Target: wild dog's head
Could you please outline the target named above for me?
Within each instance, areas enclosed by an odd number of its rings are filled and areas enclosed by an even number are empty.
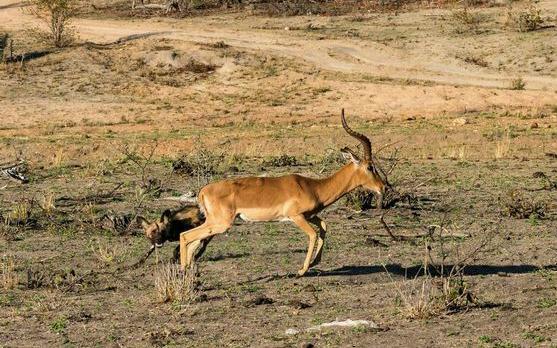
[[[140,223],[144,231],[145,235],[150,241],[153,246],[160,247],[168,240],[168,228],[172,214],[170,210],[165,210],[158,221],[151,222],[147,221],[144,217],[140,216],[137,217],[137,222]]]

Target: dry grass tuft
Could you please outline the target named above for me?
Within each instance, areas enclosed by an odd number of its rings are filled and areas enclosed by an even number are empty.
[[[176,302],[184,304],[188,304],[194,302],[198,297],[198,293],[196,289],[196,278],[195,271],[190,270],[183,273],[180,272],[177,265],[170,263],[165,263],[158,267],[155,274],[155,279],[154,283],[156,296],[157,300],[163,303]]]
[[[48,192],[41,196],[38,203],[44,214],[48,215],[49,216],[53,214],[56,208],[54,202],[55,204],[55,197],[53,192]]]
[[[4,255],[1,260],[0,267],[0,283],[3,289],[7,290],[16,288],[19,282],[19,276],[15,270],[15,261],[13,257],[6,255]]]
[[[92,241],[91,240],[90,249],[96,258],[100,261],[108,265],[110,264],[123,262],[129,253],[128,248],[124,245],[122,245],[122,242],[116,243],[114,241],[97,239]]]
[[[506,136],[502,139],[496,142],[495,155],[494,153],[495,159],[500,159],[504,158],[508,156],[510,152],[511,143],[510,136],[509,132],[507,132]]]
[[[517,78],[512,80],[511,80],[509,88],[512,90],[524,90],[526,85],[526,82],[520,77]]]
[[[513,217],[518,219],[535,218],[545,218],[548,207],[546,202],[541,201],[526,197],[523,193],[517,190],[510,190],[502,200],[503,215]]]

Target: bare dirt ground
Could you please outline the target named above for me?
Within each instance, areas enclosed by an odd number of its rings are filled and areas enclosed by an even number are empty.
[[[0,292],[0,347],[55,346],[301,346],[483,346],[487,347],[554,346],[557,340],[557,64],[556,1],[538,2],[547,26],[525,34],[505,28],[505,6],[474,8],[481,20],[476,28],[462,27],[451,8],[324,16],[268,17],[237,10],[187,18],[103,16],[86,6],[74,23],[78,39],[75,44],[23,62],[0,66],[0,164],[24,157],[28,162],[30,183],[20,184],[0,178],[0,253],[3,265]],[[321,177],[339,168],[338,149],[355,143],[340,128],[339,113],[343,106],[354,129],[370,135],[382,161],[398,147],[398,165],[389,178],[401,192],[411,193],[411,198],[389,207],[386,222],[402,241],[391,241],[374,210],[361,212],[343,199],[321,215],[330,227],[323,262],[302,279],[293,276],[305,257],[306,237],[291,224],[239,224],[212,242],[199,264],[198,300],[188,304],[158,302],[154,285],[157,269],[155,257],[136,270],[128,267],[149,247],[139,230],[124,235],[106,227],[104,215],[140,213],[152,219],[177,205],[159,198],[197,189],[207,180],[244,175],[277,175],[294,172]],[[473,299],[459,308],[446,308],[426,318],[411,318],[403,294],[430,281],[419,271],[429,244],[435,261],[445,252],[426,232],[440,223],[455,235],[447,237],[448,265],[475,248],[489,235],[491,241],[467,263],[463,279]],[[11,0],[0,0],[0,30],[13,36],[15,55],[51,49],[26,30],[38,22],[23,11],[27,5]],[[305,332],[308,327],[345,319],[372,321],[379,327],[334,328]],[[199,176],[173,172],[174,161],[186,154],[206,171]],[[159,254],[160,262],[171,257],[173,247],[165,246]],[[511,89],[518,78],[525,82],[524,89]],[[6,281],[7,274],[18,275],[15,286]],[[411,303],[419,303],[419,291],[414,292]],[[111,1],[96,5],[110,9]]]

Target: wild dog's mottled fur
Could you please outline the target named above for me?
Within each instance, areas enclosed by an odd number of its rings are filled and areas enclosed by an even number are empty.
[[[144,229],[145,235],[150,241],[153,246],[160,246],[166,242],[170,242],[179,241],[181,233],[201,225],[206,221],[198,206],[187,206],[175,211],[167,210],[163,212],[159,221],[149,222],[144,218],[140,216],[137,219]],[[200,247],[196,254],[196,260],[203,254],[210,239],[207,239]],[[179,260],[179,245],[174,252],[174,261]]]

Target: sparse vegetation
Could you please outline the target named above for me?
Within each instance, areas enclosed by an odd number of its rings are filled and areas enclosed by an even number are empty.
[[[537,30],[542,27],[544,21],[541,15],[541,10],[535,6],[534,2],[531,2],[527,7],[523,9],[515,10],[509,5],[507,13],[507,26],[521,32],[528,32]]]
[[[60,334],[64,333],[69,323],[68,319],[64,317],[60,317],[53,321],[50,325],[50,329],[53,333]]]
[[[508,216],[519,219],[538,219],[546,216],[547,204],[543,201],[530,198],[525,196],[524,193],[518,190],[511,190],[502,198],[503,212],[506,216]]]
[[[19,276],[15,269],[15,261],[13,257],[4,254],[0,260],[0,272],[1,270],[0,279],[0,283],[3,290],[8,290],[16,288],[19,282]]]
[[[484,20],[483,16],[480,12],[472,10],[467,6],[461,9],[456,9],[452,11],[452,17],[457,25],[456,29],[458,33],[463,33],[471,31],[476,33],[479,29],[479,25]]]
[[[283,154],[281,155],[267,158],[262,161],[263,166],[280,167],[284,167],[295,166],[299,165],[299,163],[295,156],[292,156],[287,154]]]
[[[526,85],[525,81],[520,77],[517,78],[510,81],[510,89],[515,90],[524,90]]]
[[[163,303],[169,303],[192,304],[199,296],[196,287],[196,280],[197,278],[194,271],[188,271],[184,273],[180,273],[177,265],[167,263],[157,267],[154,284],[157,300]]]
[[[63,47],[69,45],[76,38],[72,27],[71,26],[71,21],[77,10],[77,4],[75,0],[31,0],[30,2],[31,6],[28,11],[42,21],[47,26],[48,30],[43,36],[56,47]]]

